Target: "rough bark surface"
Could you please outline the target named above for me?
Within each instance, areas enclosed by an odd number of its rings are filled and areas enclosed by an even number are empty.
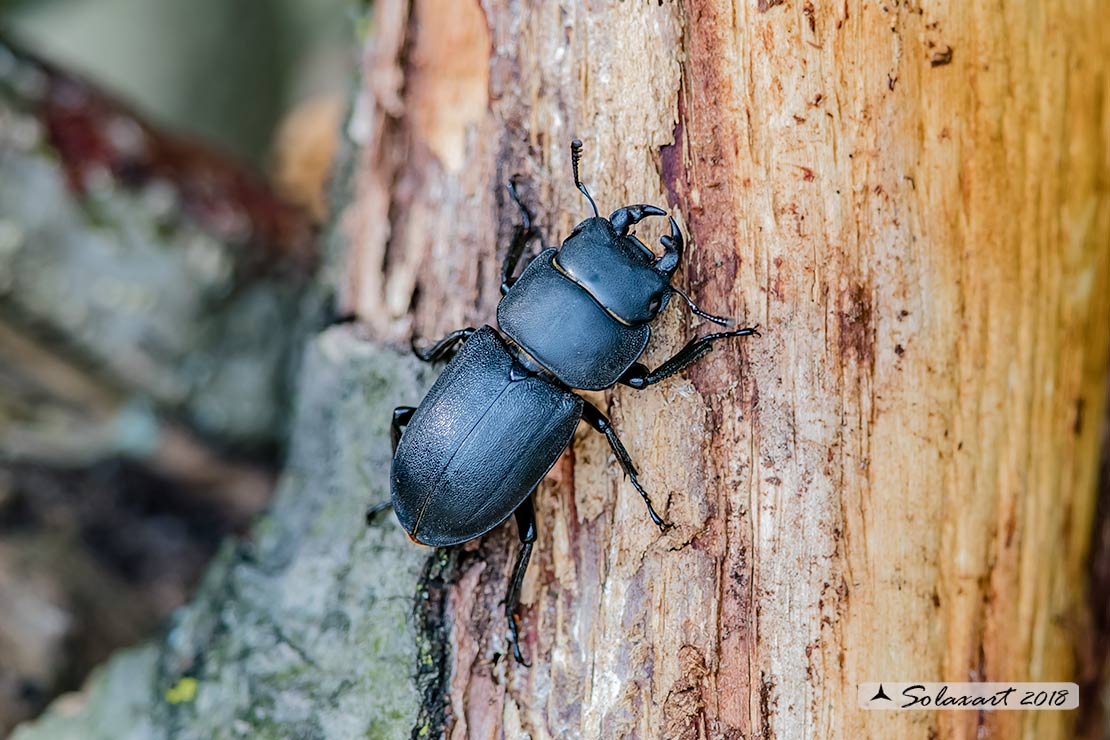
[[[454,626],[450,737],[717,738],[1067,736],[1072,719],[1061,713],[866,713],[856,710],[855,683],[868,680],[1066,680],[1075,676],[1101,414],[1105,402],[1110,284],[1110,89],[1104,0],[1049,7],[1039,3],[565,2],[378,0],[363,92],[350,130],[363,147],[347,228],[350,238],[343,301],[380,337],[432,336],[493,320],[499,263],[515,213],[500,184],[516,173],[548,243],[557,243],[587,211],[571,182],[566,144],[575,136],[588,143],[582,171],[605,211],[628,202],[663,203],[679,213],[692,241],[680,282],[703,306],[765,327],[763,339],[721,347],[695,369],[648,392],[617,390],[601,399],[676,529],[660,537],[597,435],[585,432],[537,495],[541,537],[524,596],[530,670],[496,658],[506,650],[499,609],[515,534],[507,527],[487,538],[463,570],[449,602]],[[647,359],[655,363],[703,328],[676,307],[662,320]]]

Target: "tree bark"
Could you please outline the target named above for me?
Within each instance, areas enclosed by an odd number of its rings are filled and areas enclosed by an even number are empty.
[[[541,539],[525,589],[524,622],[531,669],[507,661],[500,606],[516,534],[506,526],[465,554],[448,600],[453,628],[449,736],[461,737],[946,737],[1066,737],[1074,720],[1068,713],[862,712],[856,708],[856,683],[873,680],[1072,680],[1085,622],[1084,586],[1108,354],[1110,203],[1107,192],[1110,45],[1100,26],[1110,7],[1104,0],[1050,7],[1040,4],[723,2],[641,3],[379,0],[364,86],[350,129],[363,146],[348,226],[342,302],[382,340],[428,337],[493,320],[500,262],[515,213],[500,184],[516,173],[548,244],[557,244],[587,212],[571,181],[567,145],[574,136],[586,141],[583,174],[604,210],[649,201],[676,211],[691,237],[680,284],[707,309],[763,325],[763,338],[721,346],[686,374],[645,392],[617,389],[600,398],[675,530],[660,536],[598,435],[584,431],[537,495]],[[660,322],[646,360],[655,364],[705,327],[675,307]]]

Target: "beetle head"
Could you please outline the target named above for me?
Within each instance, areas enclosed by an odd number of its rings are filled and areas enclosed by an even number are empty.
[[[583,142],[577,139],[571,142],[572,169],[575,185],[590,203],[595,216],[578,224],[563,244],[552,261],[555,268],[584,289],[615,319],[624,325],[635,326],[649,322],[665,307],[673,290],[670,281],[681,259],[684,241],[676,221],[670,217],[670,235],[661,238],[665,253],[658,257],[634,235],[629,233],[629,228],[648,216],[664,216],[667,212],[655,206],[644,204],[626,206],[615,211],[607,219],[600,217],[596,203],[578,175]]]
[[[734,326],[733,320],[708,313],[699,308],[691,298],[670,283],[682,257],[684,245],[683,236],[674,218],[669,218],[670,234],[660,238],[665,252],[658,257],[628,229],[647,216],[663,216],[667,213],[658,207],[644,204],[628,206],[615,210],[608,219],[600,218],[596,203],[579,177],[579,162],[583,143],[576,139],[571,142],[572,168],[575,185],[590,203],[595,216],[578,224],[553,258],[552,264],[561,273],[587,291],[611,317],[628,326],[638,326],[649,322],[664,309],[673,293],[678,293],[696,315],[723,326]]]
[[[667,215],[664,210],[649,205],[635,205],[618,209],[608,218],[594,217],[581,222],[564,242],[554,259],[556,268],[589,292],[612,317],[627,325],[640,325],[653,319],[666,305],[672,291],[670,280],[681,259],[683,239],[674,218],[670,219],[671,235],[660,238],[665,251],[659,258],[634,235],[628,233],[631,226],[646,217]]]

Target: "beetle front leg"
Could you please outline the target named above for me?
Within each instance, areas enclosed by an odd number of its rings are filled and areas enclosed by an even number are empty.
[[[638,480],[635,467],[627,451],[620,440],[609,419],[598,409],[586,400],[583,409],[583,419],[596,430],[604,434],[621,467],[643,499],[648,509],[651,519],[661,532],[665,532],[673,526],[663,520],[655,510],[649,495]]]
[[[520,646],[518,619],[518,611],[521,587],[529,562],[534,543],[537,538],[535,513],[531,495],[516,510],[515,515],[521,546],[514,568],[513,574],[505,600],[505,611],[508,623],[511,643],[514,657],[518,664],[529,666],[523,656]]]
[[[538,236],[538,232],[532,224],[532,214],[519,198],[514,180],[510,179],[507,188],[511,198],[518,208],[521,215],[521,223],[514,228],[514,235],[502,264],[500,293],[504,296],[516,281],[517,277],[514,273],[525,248],[529,241]]]
[[[674,355],[657,368],[649,371],[647,367],[640,363],[634,363],[618,381],[635,389],[641,389],[659,382],[681,371],[711,351],[713,342],[723,339],[742,336],[759,335],[758,326],[726,332],[718,332],[693,339]]]

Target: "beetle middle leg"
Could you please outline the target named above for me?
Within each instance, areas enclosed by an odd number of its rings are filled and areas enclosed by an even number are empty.
[[[395,455],[404,428],[411,420],[417,408],[410,406],[400,406],[393,409],[390,427],[390,438],[392,451]],[[385,511],[392,509],[392,502],[386,502],[370,506],[364,516],[368,525],[372,525],[376,517]]]
[[[372,526],[379,515],[387,511],[392,511],[393,505],[391,501],[381,503],[372,505],[367,510],[365,514],[365,521],[368,526]]]
[[[535,540],[537,536],[535,514],[532,498],[531,494],[517,509],[515,515],[521,547],[516,560],[513,574],[505,600],[505,612],[508,623],[512,648],[515,660],[520,664],[528,666],[523,656],[520,646],[517,610],[519,606],[520,592]]]
[[[713,333],[693,339],[675,354],[654,370],[650,370],[641,363],[633,363],[618,381],[635,389],[642,389],[659,382],[681,371],[711,351],[713,342],[723,339],[742,336],[759,335],[758,326],[733,331]]]
[[[641,496],[647,506],[649,514],[654,524],[659,528],[661,532],[665,532],[673,526],[663,520],[655,510],[648,493],[639,482],[636,469],[627,451],[620,440],[609,419],[598,409],[592,404],[586,401],[583,408],[583,419],[596,430],[604,434],[622,469]]]
[[[390,430],[390,434],[392,451],[395,455],[399,443],[404,426],[408,424],[416,410],[416,407],[406,406],[400,406],[393,409]]]
[[[518,208],[521,215],[521,223],[515,227],[513,237],[502,264],[500,293],[504,296],[516,281],[517,277],[514,273],[525,248],[529,241],[538,236],[538,232],[532,224],[532,214],[519,198],[514,180],[510,179],[507,188],[511,198]]]
[[[459,344],[463,343],[477,330],[472,327],[466,327],[452,332],[426,349],[417,348],[415,337],[410,344],[412,350],[417,357],[423,361],[432,363],[451,359],[457,350]]]

